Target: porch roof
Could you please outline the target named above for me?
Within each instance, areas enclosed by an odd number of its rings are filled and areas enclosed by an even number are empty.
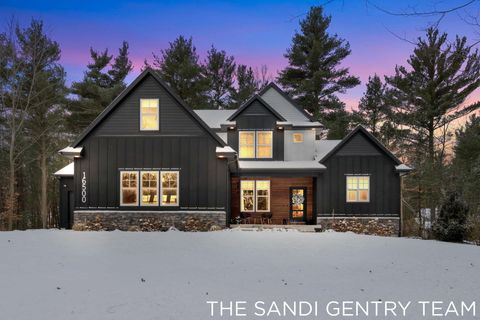
[[[279,172],[303,172],[310,173],[322,171],[327,168],[322,164],[317,161],[239,161],[239,172],[272,172],[272,171]]]

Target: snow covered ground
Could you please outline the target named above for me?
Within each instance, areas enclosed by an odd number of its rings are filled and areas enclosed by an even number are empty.
[[[228,231],[205,233],[166,232],[162,233],[52,231],[0,232],[0,319],[63,319],[211,319],[209,301],[245,300],[249,309],[254,301],[263,300],[267,309],[271,301],[319,301],[321,310],[318,315],[301,319],[333,319],[324,316],[323,305],[332,300],[385,301],[432,300],[477,301],[477,318],[480,298],[480,247],[409,239],[387,238],[336,233],[265,232]],[[420,319],[416,312],[412,311],[407,319]],[[276,314],[256,319],[281,319]],[[237,319],[251,319],[252,310],[247,310],[249,316]],[[290,314],[282,319],[293,319]]]

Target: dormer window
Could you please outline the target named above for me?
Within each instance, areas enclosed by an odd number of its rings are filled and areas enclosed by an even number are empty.
[[[159,99],[140,99],[140,131],[159,131]]]
[[[266,158],[273,158],[273,131],[239,131],[239,158],[243,159]]]

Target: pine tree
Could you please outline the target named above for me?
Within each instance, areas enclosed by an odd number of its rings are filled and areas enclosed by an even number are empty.
[[[456,189],[460,191],[471,209],[471,213],[477,216],[478,221],[480,221],[480,200],[478,186],[480,179],[480,117],[472,115],[462,128],[456,129],[456,143],[454,147],[454,158],[452,162],[452,168]]]
[[[199,57],[194,46],[191,38],[187,39],[183,36],[180,36],[173,41],[169,43],[169,48],[161,51],[160,56],[153,54],[153,62],[151,67],[155,69],[163,80],[174,89],[179,96],[186,102],[188,106],[195,109],[208,108],[206,94],[208,86],[208,82],[203,73],[203,69],[199,61]],[[151,66],[147,62],[146,66]]]
[[[239,107],[258,91],[259,87],[254,72],[252,68],[241,64],[237,66],[236,73],[236,88],[231,88],[231,103],[229,106],[230,109],[235,109]]]
[[[322,115],[320,118],[320,120],[328,130],[326,137],[326,139],[339,140],[344,138],[349,132],[351,128],[352,116],[346,109],[345,103],[344,103],[337,98],[333,98],[329,103],[331,111]]]
[[[331,16],[324,16],[322,7],[312,7],[308,13],[306,18],[300,22],[301,32],[296,32],[292,40],[292,44],[285,55],[290,65],[280,72],[278,80],[291,96],[295,97],[299,104],[308,110],[318,119],[320,115],[330,112],[329,106],[338,107],[337,103],[329,103],[334,100],[337,93],[343,93],[348,89],[354,87],[360,83],[358,78],[349,74],[349,69],[340,66],[343,61],[351,52],[349,43],[335,35],[330,35],[327,31],[330,25]]]
[[[445,179],[444,160],[444,152],[446,140],[438,135],[440,130],[444,130],[453,121],[479,108],[480,104],[464,105],[466,99],[480,84],[480,59],[477,51],[468,46],[466,37],[456,37],[455,41],[449,43],[446,32],[441,34],[437,29],[429,28],[425,38],[419,38],[418,43],[413,53],[408,60],[409,67],[400,66],[396,67],[394,76],[386,78],[389,88],[389,101],[396,110],[395,117],[399,124],[409,129],[410,133],[408,139],[411,149],[409,160],[417,169],[408,179],[417,185],[412,187],[418,191],[418,207],[431,208],[432,213],[440,200],[441,188]]]
[[[71,114],[68,119],[69,126],[74,133],[78,133],[91,123],[113,100],[117,96],[125,89],[126,85],[124,81],[126,77],[132,70],[132,64],[128,57],[128,43],[124,41],[118,55],[114,58],[109,54],[107,49],[101,52],[96,51],[91,48],[90,51],[92,62],[87,65],[87,69],[81,82],[72,82],[71,91],[77,97],[69,102],[69,109]],[[113,58],[113,65],[111,63]]]
[[[216,109],[224,109],[231,104],[230,98],[230,94],[233,88],[234,83],[235,69],[236,67],[233,56],[227,56],[226,51],[218,51],[213,45],[207,53],[207,58],[204,65],[206,79],[208,82],[208,90],[207,94],[209,107]]]
[[[457,192],[450,192],[443,202],[438,217],[433,226],[434,232],[438,240],[453,242],[462,242],[465,236],[467,229],[467,224],[468,206],[459,195]]]

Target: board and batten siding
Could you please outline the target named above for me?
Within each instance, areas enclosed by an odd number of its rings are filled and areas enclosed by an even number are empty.
[[[258,101],[253,101],[250,106],[249,106],[235,118],[236,124],[236,130],[228,130],[228,145],[238,152],[238,147],[239,131],[242,130],[259,130],[257,131],[266,130],[273,131],[273,159],[248,159],[251,160],[261,161],[276,160],[280,161],[284,160],[284,130],[277,129],[276,125],[277,119],[275,115],[273,114]]]
[[[75,159],[75,204],[76,210],[88,209],[143,210],[223,210],[227,212],[229,180],[227,160],[217,158],[215,148],[220,145],[152,76],[147,76],[132,90],[98,126],[79,143],[83,148],[82,158]],[[142,207],[120,207],[120,170],[140,171],[145,170],[176,170],[180,171],[179,192],[179,207],[146,206]],[[140,131],[139,107],[141,98],[152,98],[159,99],[160,131]],[[82,183],[87,195],[82,200]]]
[[[367,138],[363,133],[359,132],[340,149],[323,163],[328,168],[317,180],[317,206],[318,216],[350,216],[360,217],[364,216],[393,217],[400,217],[400,176],[395,170],[395,162]],[[347,175],[368,175],[370,179],[370,202],[346,202],[346,179]]]

